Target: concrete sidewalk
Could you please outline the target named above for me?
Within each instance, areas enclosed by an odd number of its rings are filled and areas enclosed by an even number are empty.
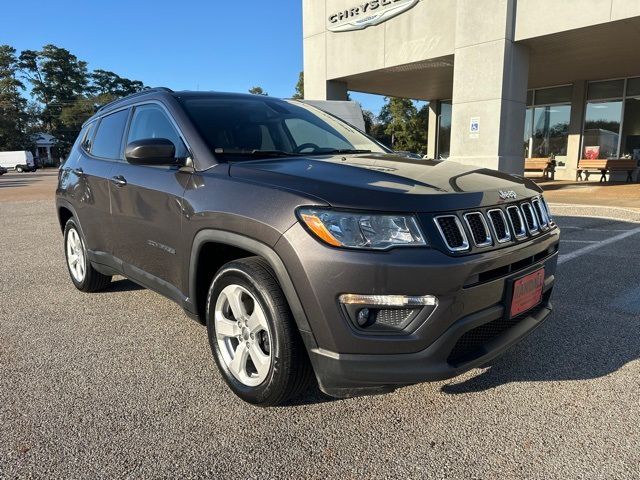
[[[614,207],[625,208],[640,211],[640,183],[600,183],[596,181],[586,182],[556,181],[537,181],[538,185],[544,189],[545,193],[545,197],[549,203]]]

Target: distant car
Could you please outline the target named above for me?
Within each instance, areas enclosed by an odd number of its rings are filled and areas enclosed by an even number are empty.
[[[0,175],[2,175],[8,172],[9,171],[5,168],[0,166]]]

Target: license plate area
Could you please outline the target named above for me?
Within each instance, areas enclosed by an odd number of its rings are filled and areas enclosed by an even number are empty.
[[[522,314],[530,310],[539,305],[542,299],[544,285],[545,273],[544,267],[528,274],[512,280],[508,283],[507,294],[507,303],[506,316],[510,319]]]

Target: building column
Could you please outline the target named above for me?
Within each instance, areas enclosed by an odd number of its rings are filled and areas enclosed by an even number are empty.
[[[437,138],[440,103],[439,99],[438,100],[430,101],[429,106],[427,143],[427,157],[435,160],[437,152]]]
[[[500,170],[505,172],[522,174],[524,169],[522,142],[526,107],[526,97],[528,81],[529,53],[527,48],[514,42],[515,10],[516,0],[458,0],[457,9],[451,149],[451,160]]]
[[[565,168],[557,169],[555,178],[559,180],[575,180],[577,171],[577,166],[582,154],[581,150],[583,121],[585,110],[587,83],[586,81],[574,81],[571,108],[571,112],[568,135],[566,163]]]

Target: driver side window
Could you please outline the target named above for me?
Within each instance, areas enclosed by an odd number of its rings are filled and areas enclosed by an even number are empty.
[[[127,140],[127,144],[137,140],[156,138],[164,138],[170,140],[174,144],[176,151],[176,158],[185,158],[189,156],[188,151],[183,141],[164,111],[160,106],[153,104],[149,104],[136,107],[133,116]]]

